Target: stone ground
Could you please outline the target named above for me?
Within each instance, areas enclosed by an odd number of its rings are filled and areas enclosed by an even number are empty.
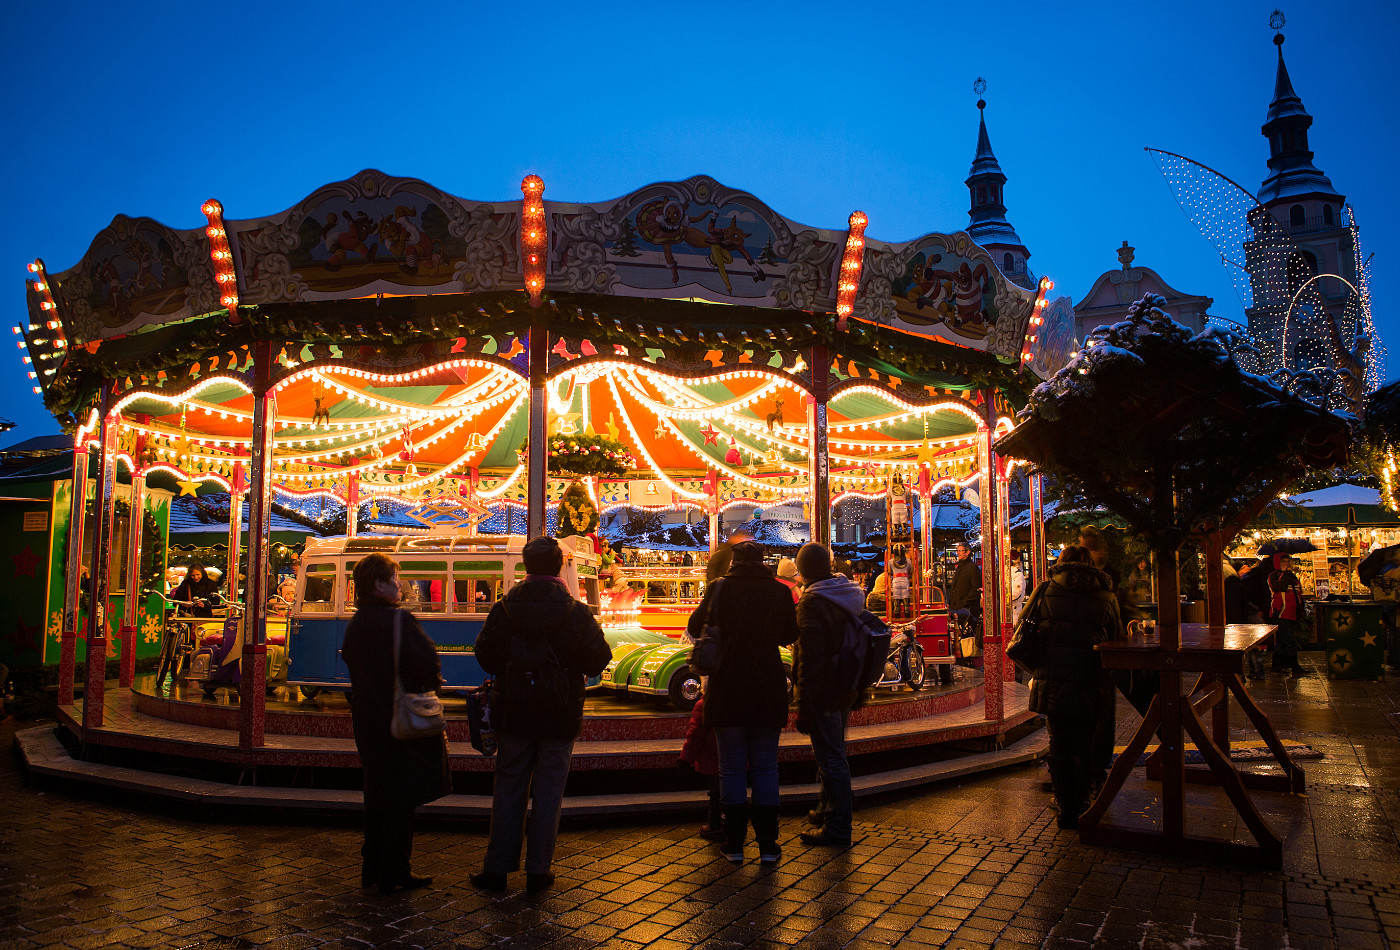
[[[13,755],[0,758],[0,950],[46,947],[279,948],[339,947],[658,948],[1084,947],[1307,948],[1400,946],[1400,678],[1374,683],[1272,677],[1254,692],[1283,737],[1311,745],[1325,757],[1301,761],[1308,774],[1308,796],[1259,795],[1260,807],[1285,839],[1285,870],[1269,872],[1088,847],[1055,828],[1041,766],[1023,766],[861,804],[856,817],[857,843],[846,852],[808,851],[798,842],[799,817],[783,819],[784,860],[773,869],[760,868],[754,855],[736,867],[695,836],[695,820],[568,824],[560,836],[555,890],[543,895],[476,893],[466,879],[484,857],[484,825],[422,823],[415,834],[415,870],[435,877],[432,889],[387,897],[358,888],[358,829],[345,819],[195,811],[65,786],[31,786]],[[1204,790],[1191,793],[1192,825],[1234,831],[1222,795]],[[1151,816],[1154,788],[1136,773],[1121,818]],[[1136,722],[1120,699],[1120,738],[1125,741]],[[0,745],[9,746],[14,720],[1,725]]]

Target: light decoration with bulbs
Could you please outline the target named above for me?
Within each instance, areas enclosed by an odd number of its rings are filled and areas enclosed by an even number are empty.
[[[1331,319],[1320,281],[1314,282],[1298,300],[1294,299],[1300,284],[1313,275],[1289,231],[1247,189],[1214,169],[1175,153],[1149,148],[1149,152],[1186,216],[1217,249],[1250,321],[1249,341],[1259,352],[1257,367],[1242,359],[1242,368],[1268,377],[1280,369],[1306,370],[1329,361],[1326,352],[1298,352],[1297,341],[1305,335],[1324,341],[1331,337],[1325,323]],[[1371,341],[1364,386],[1367,393],[1378,387],[1385,374],[1386,351],[1371,313],[1366,260],[1362,258],[1354,210],[1348,205],[1339,210],[1335,226],[1348,228],[1357,263],[1358,291],[1345,296],[1340,333],[1355,340],[1363,332]]]
[[[67,358],[68,341],[64,333],[57,306],[43,261],[37,258],[27,266],[34,278],[27,282],[28,290],[37,297],[37,320],[31,319],[26,328],[15,326],[13,331],[22,338],[16,343],[20,350],[27,352],[21,357],[29,379],[36,382],[31,391],[41,395],[46,385],[63,366]]]
[[[532,307],[540,307],[545,281],[545,267],[544,258],[547,245],[547,229],[542,194],[545,187],[541,177],[532,174],[525,177],[521,184],[523,199],[520,233],[521,255],[525,285]]]
[[[864,246],[864,234],[869,220],[863,212],[855,211],[849,216],[847,238],[840,267],[837,290],[837,330],[844,330],[847,322],[853,311],[855,299],[859,288],[863,264]]]
[[[208,220],[205,232],[209,242],[211,263],[222,306],[228,310],[230,322],[239,323],[238,307],[239,299],[234,261],[224,222],[222,205],[217,199],[210,199],[202,205],[201,210]]]
[[[1034,359],[1034,349],[1039,337],[1044,321],[1044,311],[1048,304],[1047,294],[1055,285],[1048,277],[1042,276],[1039,283],[1035,300],[1023,342],[1021,357],[1021,364],[1022,368]]]

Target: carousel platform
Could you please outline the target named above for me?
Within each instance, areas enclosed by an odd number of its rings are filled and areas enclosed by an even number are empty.
[[[82,700],[58,710],[59,727],[28,730],[15,737],[32,775],[196,804],[340,811],[360,809],[359,762],[351,734],[349,708],[342,694],[325,692],[310,701],[283,687],[267,698],[264,747],[247,752],[238,748],[238,698],[223,691],[208,699],[192,685],[157,691],[153,676],[144,676],[126,691],[111,683],[105,695],[103,727],[84,729]],[[994,723],[984,719],[982,674],[960,668],[952,685],[882,692],[852,716],[847,739],[857,796],[868,796],[1038,759],[1049,743],[1036,715],[1028,711],[1025,687],[1005,683],[1005,718]],[[689,715],[649,699],[594,692],[586,702],[584,731],[576,745],[565,813],[577,816],[688,809],[704,802],[705,792],[694,779],[681,776],[675,767]],[[427,815],[469,817],[489,814],[492,759],[476,752],[468,743],[464,702],[447,698],[449,754],[456,792],[419,811]],[[804,801],[817,795],[808,738],[789,729],[780,737],[785,801]]]

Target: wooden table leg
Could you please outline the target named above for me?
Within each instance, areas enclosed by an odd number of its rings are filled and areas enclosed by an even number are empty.
[[[1228,684],[1229,690],[1233,692],[1242,709],[1253,725],[1289,779],[1290,792],[1301,795],[1305,790],[1305,772],[1291,759],[1268,718],[1249,694],[1239,676],[1234,676]]]
[[[1174,671],[1162,671],[1160,675],[1159,701],[1162,705],[1162,718],[1160,751],[1162,758],[1162,823],[1164,836],[1171,841],[1180,841],[1184,833],[1184,788],[1185,784],[1182,716],[1181,673]]]
[[[1229,691],[1230,680],[1239,678],[1237,674],[1223,674],[1218,677],[1211,676],[1212,686],[1217,685],[1222,692],[1218,702],[1213,708],[1212,723],[1213,738],[1216,744],[1228,757],[1230,752],[1229,721]]]
[[[1081,838],[1083,829],[1096,826],[1136,765],[1137,760],[1155,734],[1160,720],[1159,698],[1154,698],[1150,705],[1138,730],[1130,740],[1125,749],[1117,758],[1099,794],[1080,819]]]
[[[1194,709],[1188,705],[1183,711],[1183,724],[1214,774],[1218,784],[1223,789],[1264,853],[1281,861],[1281,840],[1265,822],[1259,814],[1227,754],[1208,736],[1204,725],[1197,716]]]

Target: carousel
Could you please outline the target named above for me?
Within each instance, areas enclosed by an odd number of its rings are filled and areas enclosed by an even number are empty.
[[[85,480],[96,450],[95,506],[72,490],[66,562],[55,566],[44,661],[59,663],[60,718],[85,751],[105,746],[259,767],[356,764],[346,704],[334,688],[309,690],[299,637],[314,624],[311,608],[354,609],[347,582],[313,605],[304,578],[282,609],[269,547],[271,507],[315,504],[343,512],[343,537],[309,543],[306,558],[334,565],[358,551],[385,550],[429,564],[476,564],[498,551],[502,585],[510,584],[509,550],[547,530],[571,540],[579,594],[606,609],[619,567],[597,533],[600,520],[623,509],[656,516],[685,511],[685,536],[718,547],[722,514],[738,506],[800,510],[810,539],[832,540],[831,511],[847,497],[887,502],[886,567],[907,579],[886,608],[930,662],[952,660],[945,605],[933,581],[928,517],[940,488],[976,486],[981,515],[984,592],[982,668],[918,691],[898,683],[852,720],[852,754],[981,738],[998,745],[1034,719],[1001,651],[1008,590],[1006,484],[1015,464],[993,450],[1030,388],[1068,356],[1045,351],[1048,279],[1029,290],[1011,282],[965,233],[933,233],[897,245],[866,238],[860,211],[840,231],[802,225],[707,177],[651,185],[617,199],[586,204],[544,201],[545,182],[529,175],[514,200],[467,201],[421,182],[366,170],[272,216],[228,220],[217,199],[202,205],[205,227],[179,231],[147,218],[116,217],[75,266],[51,274],[40,259],[30,265],[28,327],[15,327],[38,394],[74,435],[73,480]],[[160,616],[161,591],[125,597],[119,616],[108,610],[112,592],[139,590],[134,557],[113,556],[115,497],[142,511],[147,477],[172,477],[181,495],[228,493],[226,660],[237,667],[239,690],[211,693],[177,674],[171,686],[134,669],[166,641],[137,617]],[[593,694],[574,769],[669,767],[685,726],[675,705],[639,702],[625,687]],[[484,574],[474,582],[458,565],[422,582],[425,610],[470,611],[456,600],[499,597]],[[640,622],[633,604],[618,596],[607,622],[664,638],[650,649],[677,650],[675,621]],[[449,702],[451,763],[458,772],[489,771],[489,760],[473,752]],[[694,565],[670,564],[677,610],[700,594],[702,551]],[[74,696],[75,663],[113,653],[121,658],[119,690],[108,689],[101,663],[89,663],[82,698]],[[80,604],[81,547],[92,564],[91,610]],[[784,734],[784,759],[809,757],[803,736]],[[142,519],[132,519],[122,543],[139,552]]]

